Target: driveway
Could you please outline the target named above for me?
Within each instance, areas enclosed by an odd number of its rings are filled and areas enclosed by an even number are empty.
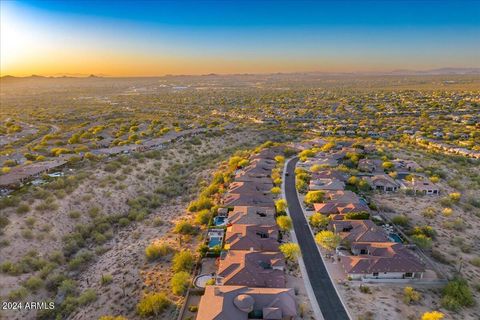
[[[300,246],[307,273],[317,301],[325,320],[345,320],[349,319],[346,311],[332,283],[311,232],[298,199],[295,187],[295,177],[294,170],[299,158],[293,158],[287,165],[287,170],[288,176],[285,177],[285,195],[288,205],[289,213],[292,219],[295,233]]]

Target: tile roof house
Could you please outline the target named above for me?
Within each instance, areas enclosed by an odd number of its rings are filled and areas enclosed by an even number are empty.
[[[315,203],[314,208],[315,212],[318,212],[326,215],[337,214],[344,214],[354,212],[361,212],[365,211],[369,213],[370,209],[366,204],[362,203],[346,203],[330,201],[325,203]]]
[[[266,251],[275,252],[279,251],[279,231],[277,226],[263,226],[255,225],[235,224],[228,227],[227,228],[225,240],[225,249],[236,250],[247,250]]]
[[[411,183],[412,188],[415,193],[417,193],[427,195],[438,195],[440,192],[439,187],[428,179],[418,179],[414,178]]]
[[[199,320],[246,320],[250,319],[279,320],[292,320],[297,316],[294,288],[251,288],[243,286],[207,286],[199,304],[199,308],[196,319]]]
[[[263,193],[259,192],[257,193],[227,193],[223,198],[223,205],[228,207],[237,206],[249,206],[268,207],[275,206],[272,197],[267,193]]]
[[[341,256],[341,263],[346,273],[353,279],[366,278],[386,278],[390,279],[421,278],[425,269],[425,265],[412,253],[403,245],[399,243],[387,242],[370,243],[366,242],[352,244],[352,253],[359,255],[351,256]]]
[[[372,189],[375,190],[387,192],[393,192],[398,190],[400,186],[400,184],[396,182],[393,178],[386,174],[379,174],[371,177],[365,177],[365,179]]]
[[[341,172],[336,170],[326,169],[328,170],[322,170],[317,172],[313,172],[311,175],[311,179],[313,180],[320,179],[336,179],[345,182],[347,181],[347,177]]]
[[[360,199],[356,193],[348,190],[336,190],[334,191],[327,191],[325,194],[324,198],[329,200],[330,201],[340,203],[359,203]]]
[[[342,240],[351,244],[355,242],[389,242],[390,240],[384,231],[376,225],[370,220],[341,220],[339,221],[335,220],[329,222],[329,229],[332,230],[342,238]]]
[[[259,183],[255,181],[235,181],[229,184],[228,192],[233,193],[269,193],[272,187],[273,187],[273,183],[271,181],[268,183]]]
[[[395,170],[398,172],[408,172],[415,171],[420,168],[422,168],[416,162],[412,160],[408,160],[397,159],[392,161],[393,164],[394,162]]]
[[[226,285],[243,285],[253,287],[259,287],[280,288],[285,287],[286,280],[284,271],[285,263],[283,253],[277,252],[246,251],[242,250],[230,250],[220,262],[217,274],[217,284]]]
[[[372,172],[379,172],[377,171],[383,172],[382,161],[378,159],[360,159],[358,163],[358,169],[361,171],[374,173]]]
[[[232,211],[230,211],[228,216],[230,224],[244,224],[263,225],[276,226],[275,213],[275,209],[273,205],[268,207],[246,206],[235,206]]]
[[[309,189],[312,190],[344,190],[345,188],[345,184],[343,181],[335,179],[317,179],[315,180],[311,179],[309,185]]]

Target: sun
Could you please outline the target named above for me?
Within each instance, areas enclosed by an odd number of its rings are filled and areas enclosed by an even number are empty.
[[[0,70],[1,75],[5,75],[11,72],[15,72],[17,68],[19,68],[26,57],[31,56],[34,52],[37,41],[31,27],[28,24],[28,22],[21,19],[16,15],[12,7],[2,2],[1,4],[0,17]]]

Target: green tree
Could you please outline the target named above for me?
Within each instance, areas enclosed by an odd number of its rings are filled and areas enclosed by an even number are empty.
[[[280,199],[276,201],[275,200],[275,205],[277,214],[284,214],[286,211],[287,207],[287,203],[285,199]]]
[[[294,261],[300,254],[300,247],[295,243],[284,243],[279,246],[280,251],[282,252],[287,260]]]
[[[329,224],[330,220],[326,215],[317,212],[315,213],[309,217],[309,220],[312,227],[317,228],[324,228]]]
[[[165,293],[147,293],[143,295],[140,301],[137,305],[137,313],[143,317],[158,316],[172,303],[167,297]]]
[[[292,229],[292,221],[290,217],[286,216],[278,216],[276,220],[278,225],[280,229],[284,231],[288,231]]]
[[[172,261],[172,267],[175,272],[186,271],[190,271],[194,264],[194,256],[190,251],[186,250],[183,250],[175,254]]]
[[[175,273],[172,278],[171,281],[172,292],[176,295],[183,295],[187,289],[190,281],[190,275],[188,272],[182,271],[181,272]]]
[[[442,291],[442,301],[441,299],[442,306],[450,310],[456,311],[463,307],[469,307],[474,305],[475,301],[471,291],[466,280],[462,278],[455,278],[446,285]]]
[[[409,304],[419,302],[421,298],[421,294],[417,291],[415,290],[411,287],[405,287],[404,290],[404,295],[403,299],[406,304]]]
[[[305,197],[305,202],[309,204],[319,203],[323,202],[325,194],[323,191],[318,190],[318,191],[308,191]]]
[[[325,231],[320,231],[315,237],[316,242],[321,246],[326,249],[329,250],[333,250],[337,248],[341,241],[341,237],[340,236],[333,233],[332,231],[324,230]]]

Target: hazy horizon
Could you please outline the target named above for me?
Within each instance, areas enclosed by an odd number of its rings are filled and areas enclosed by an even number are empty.
[[[220,74],[245,74],[324,72],[330,73],[391,72],[395,70],[426,70],[442,68],[480,68],[480,3],[475,1],[394,1],[384,2],[374,1],[352,2],[347,1],[293,2],[289,1],[201,2],[186,1],[176,2],[122,2],[2,1],[1,6],[1,66],[0,75],[29,76],[33,74],[45,76],[59,76],[71,74],[86,75],[92,74],[113,77]]]

